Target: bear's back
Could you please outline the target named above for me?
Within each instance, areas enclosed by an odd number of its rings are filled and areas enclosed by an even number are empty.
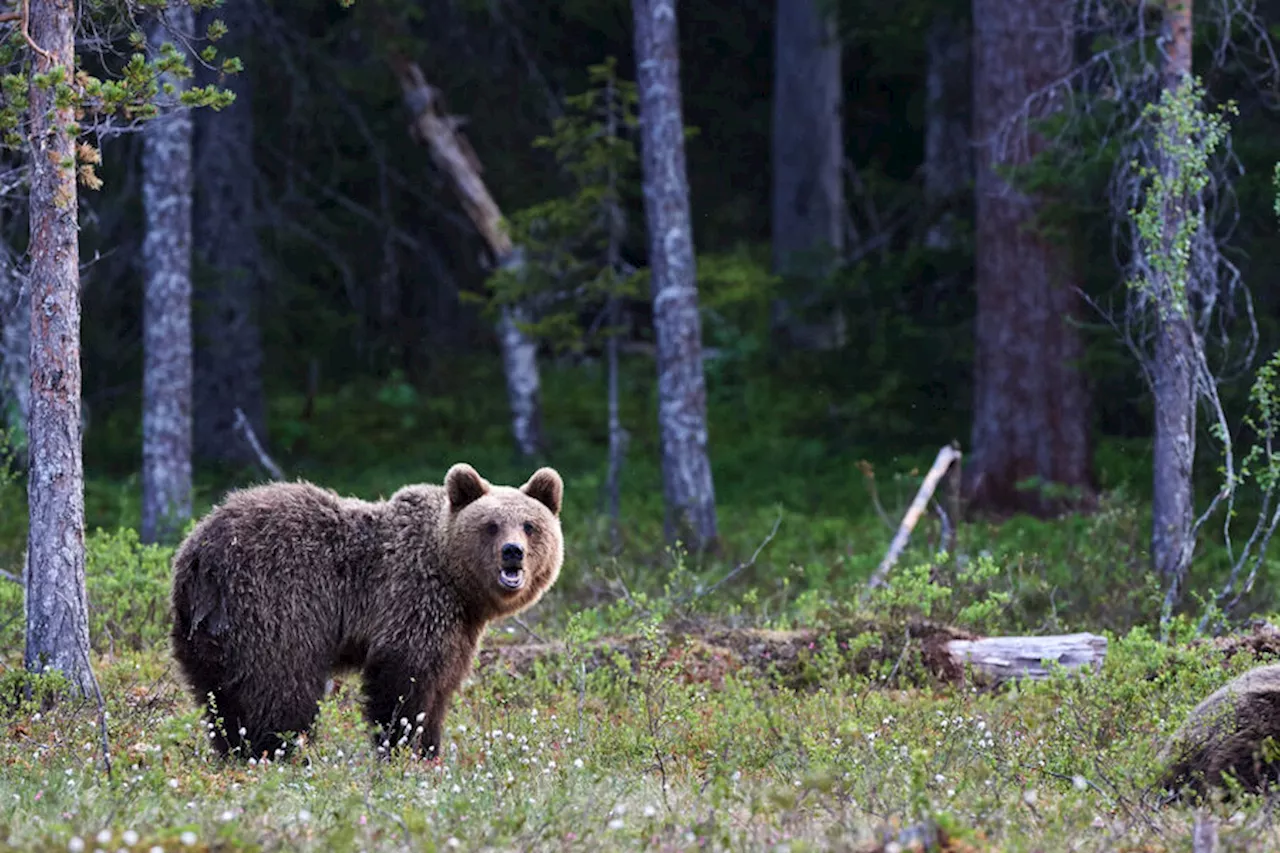
[[[199,564],[201,570],[225,582],[248,582],[254,578],[283,583],[291,582],[321,584],[348,579],[367,568],[376,555],[382,513],[380,505],[338,495],[332,491],[304,482],[272,483],[234,491],[197,525],[174,558],[179,573],[187,565]]]

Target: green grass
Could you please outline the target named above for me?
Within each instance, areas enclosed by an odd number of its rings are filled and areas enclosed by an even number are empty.
[[[603,379],[598,366],[560,367],[543,376],[548,453],[536,463],[517,459],[509,447],[499,378],[489,366],[445,372],[418,390],[396,380],[322,395],[305,421],[302,399],[281,390],[271,401],[272,448],[289,473],[372,499],[416,479],[438,481],[453,461],[469,460],[494,482],[519,483],[543,460],[566,477],[566,565],[560,583],[526,619],[540,637],[568,641],[571,650],[520,675],[482,666],[456,697],[442,762],[376,761],[359,719],[357,678],[324,702],[316,736],[292,760],[263,767],[224,766],[212,758],[200,716],[175,679],[167,648],[168,549],[137,543],[136,414],[121,409],[97,421],[86,443],[87,570],[94,660],[109,711],[106,725],[115,771],[103,774],[97,709],[69,702],[45,711],[21,699],[22,597],[17,585],[0,582],[0,848],[66,850],[75,836],[87,849],[134,849],[180,849],[184,832],[193,849],[393,850],[457,849],[849,849],[888,827],[938,820],[975,849],[1188,849],[1189,810],[1155,807],[1150,793],[1159,746],[1196,701],[1256,660],[1245,654],[1227,660],[1190,640],[1185,621],[1171,645],[1152,641],[1161,593],[1147,571],[1146,447],[1104,440],[1097,455],[1105,494],[1097,514],[1048,522],[1022,518],[961,526],[954,559],[938,559],[939,522],[924,518],[888,587],[861,608],[856,600],[893,534],[875,510],[859,461],[871,460],[884,511],[896,521],[949,428],[946,424],[876,442],[876,416],[889,424],[902,413],[853,417],[784,373],[711,386],[711,437],[724,553],[701,558],[665,547],[650,362],[628,365],[624,419],[633,436],[624,476],[622,547],[615,554],[600,509],[604,467]],[[933,682],[904,650],[900,626],[924,617],[983,633],[1104,632],[1112,642],[1098,675],[986,691]],[[883,629],[848,651],[817,644],[797,680],[739,668],[694,679],[672,659],[672,625],[836,629],[871,612]],[[1212,806],[1223,822],[1223,850],[1280,846],[1261,800]],[[0,480],[0,569],[18,570],[25,530],[25,485]],[[602,635],[646,638],[626,665],[583,668],[582,643]],[[228,487],[262,479],[256,471],[203,471],[196,508],[203,513]],[[1189,587],[1203,593],[1222,581],[1223,551],[1208,540]],[[1277,585],[1270,563],[1249,606],[1266,613]],[[495,625],[485,644],[528,642],[524,628]],[[778,523],[777,533],[752,565],[737,570]]]

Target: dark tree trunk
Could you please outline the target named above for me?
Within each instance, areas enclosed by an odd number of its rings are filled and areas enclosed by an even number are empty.
[[[611,329],[606,341],[607,377],[608,462],[606,488],[612,545],[616,554],[621,545],[620,510],[621,475],[625,452],[626,434],[622,426],[620,414],[620,394],[618,328],[620,300],[615,296],[609,300],[607,308],[608,319]]]
[[[772,132],[772,241],[774,270],[805,288],[828,273],[844,246],[845,208],[843,185],[843,154],[841,50],[832,18],[823,15],[819,0],[778,0],[775,30],[775,60]],[[793,311],[802,312],[810,298],[802,292],[774,305],[774,323],[788,341],[798,347],[824,349],[844,345],[844,318],[837,312],[815,322],[792,316]]]
[[[678,537],[693,549],[713,546],[717,538],[715,498],[709,457],[705,383],[685,155],[675,0],[633,0],[642,164],[654,322],[657,347],[658,401],[668,538]]]
[[[996,166],[1021,163],[1044,142],[1020,127],[1001,144],[1003,130],[1032,93],[1061,78],[1072,68],[1071,4],[1048,0],[1008,3],[1001,0],[974,0],[974,134],[981,144],[977,170],[976,229],[976,281],[977,299],[975,389],[972,462],[965,473],[972,509],[1043,514],[1092,503],[1095,488],[1092,467],[1088,391],[1079,364],[1084,349],[1071,319],[1078,315],[1077,277],[1070,248],[1041,235],[1034,221],[1044,202],[1017,191],[996,174]],[[1072,490],[1052,497],[1038,488],[1019,490],[1019,484],[1028,479]]]
[[[1184,295],[1179,306],[1179,289],[1171,282],[1155,283],[1157,327],[1152,377],[1155,414],[1153,453],[1152,561],[1154,570],[1167,582],[1167,601],[1176,602],[1194,551],[1192,532],[1194,521],[1192,472],[1196,440],[1196,335]],[[1176,92],[1191,76],[1192,0],[1169,0],[1164,11],[1164,88]],[[1165,247],[1172,252],[1191,208],[1186,198],[1167,198],[1161,216]],[[1177,130],[1161,127],[1162,140],[1157,146],[1157,166],[1170,186],[1179,166],[1168,157],[1163,138]]]
[[[925,117],[925,158],[923,172],[925,197],[930,209],[930,222],[926,235],[926,244],[931,248],[943,250],[954,248],[957,241],[955,205],[965,194],[973,177],[973,160],[970,149],[970,105],[971,101],[970,34],[967,21],[945,9],[936,13],[927,35],[927,53]]]
[[[29,360],[30,338],[30,300],[25,279],[6,263],[0,262],[0,427],[10,431],[9,442],[19,465],[26,466],[27,456],[26,432],[30,405],[30,379]]]
[[[31,317],[30,345],[31,397],[28,431],[30,451],[28,556],[25,570],[26,616],[25,666],[31,671],[60,670],[82,695],[92,695],[94,684],[89,659],[88,615],[85,582],[83,474],[80,409],[81,396],[78,213],[74,141],[66,129],[76,121],[72,106],[58,106],[54,90],[33,84],[30,89],[31,177],[30,195]],[[41,75],[62,67],[68,80],[73,76],[75,10],[73,0],[30,0],[30,37],[44,52],[32,55],[32,73]]]
[[[171,540],[191,516],[192,464],[191,198],[192,194],[192,121],[190,111],[179,109],[152,120],[143,133],[143,203],[147,225],[142,254],[145,269],[144,304],[143,450],[141,536],[144,542]],[[176,6],[167,14],[172,26],[181,36],[192,32],[193,22],[190,7]],[[157,22],[148,35],[151,49],[157,53],[168,39],[166,29]],[[161,79],[173,86],[176,94],[188,88],[185,78]]]
[[[195,334],[194,449],[198,458],[235,464],[254,464],[255,454],[236,429],[235,408],[241,408],[259,439],[266,444],[266,413],[261,374],[262,354],[258,316],[260,252],[254,229],[257,218],[254,194],[255,172],[250,82],[246,71],[220,81],[237,95],[234,103],[221,111],[201,110],[195,114],[195,258],[205,267],[195,281],[194,330]],[[235,34],[245,32],[253,0],[228,0],[222,7],[200,13],[200,32],[215,18],[242,23],[220,42],[226,52],[239,55],[246,43]],[[197,65],[198,85],[218,82],[217,75]]]

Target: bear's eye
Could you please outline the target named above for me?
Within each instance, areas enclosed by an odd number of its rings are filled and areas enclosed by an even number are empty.
[[[498,532],[500,526],[495,522],[489,522],[486,526],[487,533],[491,536],[495,536]]]
[[[526,535],[531,536],[537,531],[536,525],[531,522],[525,522],[523,526],[524,531]]]

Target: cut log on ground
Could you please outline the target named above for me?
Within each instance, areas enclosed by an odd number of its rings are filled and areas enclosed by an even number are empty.
[[[986,680],[1002,681],[1023,678],[1038,680],[1050,677],[1059,666],[1071,670],[1089,667],[1096,673],[1100,669],[1107,650],[1106,637],[1087,633],[1039,637],[1018,636],[989,638],[978,640],[953,640],[946,644],[947,653],[962,666],[969,665]]]
[[[784,687],[802,689],[819,685],[830,674],[833,661],[841,672],[851,674],[883,673],[886,681],[927,681],[950,684],[967,682],[989,686],[1026,678],[1046,678],[1056,664],[1069,671],[1098,671],[1106,655],[1106,638],[1090,634],[1040,637],[1004,637],[984,639],[952,627],[921,621],[899,626],[867,621],[831,629],[772,630],[701,628],[664,634],[657,643],[638,637],[604,638],[575,651],[587,671],[612,666],[619,655],[634,665],[646,659],[654,665],[677,668],[686,681],[720,684],[728,673],[752,670]],[[520,677],[541,666],[553,671],[567,660],[570,650],[563,642],[500,644],[486,643],[479,652],[478,666],[480,670],[497,669]],[[824,648],[836,650],[835,659],[822,660]]]

